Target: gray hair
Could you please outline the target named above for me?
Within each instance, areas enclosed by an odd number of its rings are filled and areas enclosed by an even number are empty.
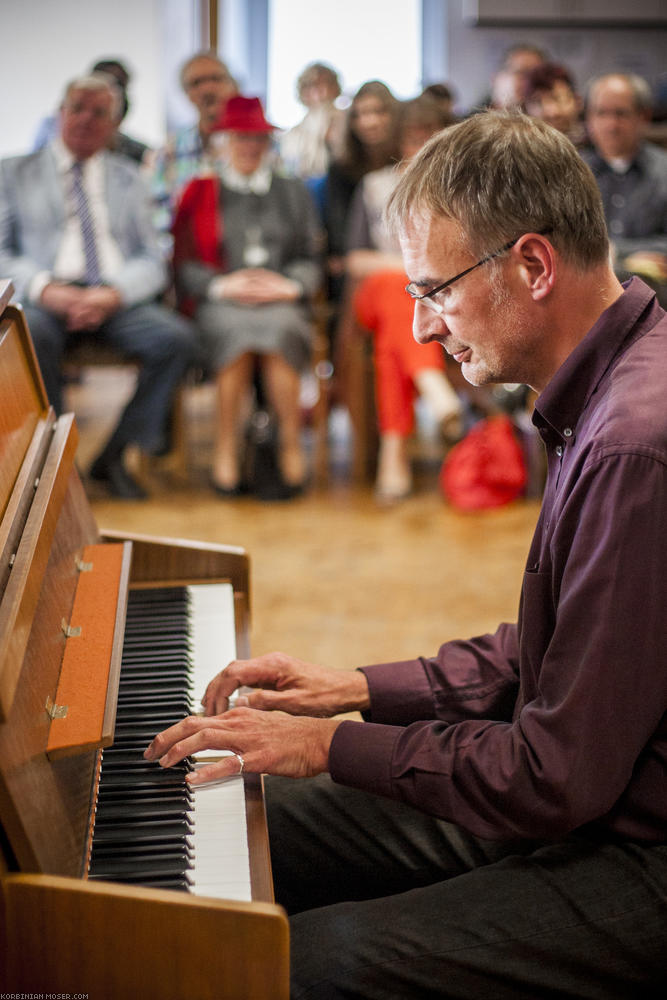
[[[569,140],[555,129],[518,111],[488,111],[474,116],[433,136],[415,157],[392,194],[386,211],[389,224],[396,230],[410,218],[425,212],[453,221],[459,224],[462,244],[475,256],[485,256],[527,232],[545,232],[562,257],[587,269],[608,260],[608,238],[602,201],[594,176]]]
[[[65,89],[61,106],[65,105],[73,91],[78,90],[94,92],[106,91],[111,95],[112,101],[111,112],[112,120],[116,122],[120,121],[123,109],[123,94],[115,79],[110,75],[100,71],[84,75],[70,80]]]
[[[637,113],[641,115],[650,115],[653,105],[653,97],[650,86],[646,80],[637,74],[614,72],[599,75],[591,79],[587,84],[585,98],[585,104],[587,109],[594,88],[607,80],[616,79],[623,81],[630,90]]]

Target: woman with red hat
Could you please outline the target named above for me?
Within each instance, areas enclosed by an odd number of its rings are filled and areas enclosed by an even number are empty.
[[[308,303],[320,285],[320,229],[312,199],[302,181],[282,176],[273,170],[272,125],[266,120],[259,98],[238,96],[230,98],[214,130],[221,138],[217,176],[195,178],[184,191],[174,222],[174,263],[177,287],[185,308],[194,315],[201,334],[207,363],[217,374],[217,421],[211,485],[219,496],[235,496],[242,492],[240,442],[241,416],[258,358],[262,388],[278,423],[278,478],[274,495],[287,498],[301,492],[306,476],[305,457],[301,448],[300,375],[309,363],[312,331]]]

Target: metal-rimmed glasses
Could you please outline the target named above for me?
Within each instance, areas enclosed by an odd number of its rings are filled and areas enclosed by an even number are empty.
[[[420,293],[418,287],[412,282],[405,287],[405,291],[416,301],[422,302],[425,306],[438,314],[442,314],[444,310],[443,306],[433,300],[433,296],[442,291],[477,268],[497,257],[508,250],[517,243],[521,237],[517,237],[498,250],[486,256],[479,261],[443,283],[424,293]]]

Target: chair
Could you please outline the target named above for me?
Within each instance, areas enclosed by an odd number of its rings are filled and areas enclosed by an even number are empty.
[[[329,343],[326,331],[326,303],[319,296],[314,305],[311,367],[302,380],[302,397],[301,401],[304,426],[312,430],[312,481],[318,485],[324,485],[328,479],[328,427],[330,386],[333,370],[329,357]],[[174,464],[179,471],[185,472],[192,468],[195,434],[194,424],[197,410],[195,395],[199,393],[206,397],[212,386],[212,374],[201,367],[195,367],[188,373],[175,402],[173,444]],[[204,398],[204,406],[210,410],[209,400]]]

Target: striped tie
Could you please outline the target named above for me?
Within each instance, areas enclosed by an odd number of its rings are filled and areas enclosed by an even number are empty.
[[[101,285],[101,277],[93,223],[87,196],[83,185],[82,164],[79,160],[72,165],[72,191],[81,228],[85,261],[85,282],[89,285]]]

